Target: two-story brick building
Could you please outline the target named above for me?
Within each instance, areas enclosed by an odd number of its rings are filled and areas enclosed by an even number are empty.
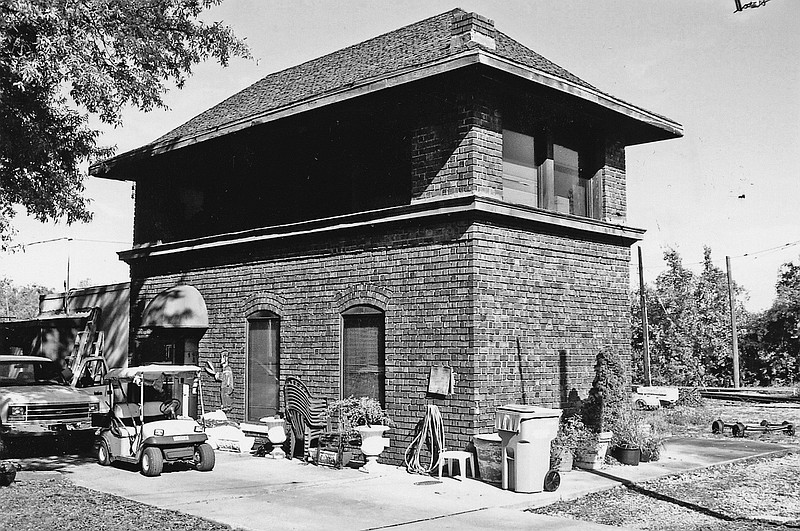
[[[625,146],[681,137],[681,125],[604,93],[495,29],[492,20],[457,9],[270,75],[148,145],[92,166],[94,176],[136,182],[134,246],[120,255],[131,267],[131,316],[133,361],[184,360],[184,350],[216,364],[223,350],[229,352],[235,378],[233,418],[250,421],[281,409],[280,386],[285,376],[299,376],[320,396],[372,395],[383,402],[396,423],[390,457],[398,459],[430,400],[440,406],[450,447],[466,446],[472,433],[491,431],[496,406],[521,400],[523,386],[529,403],[559,407],[573,390],[585,397],[597,351],[608,344],[628,353],[628,267],[631,247],[645,231],[625,225]],[[181,328],[182,294],[198,292],[207,315],[208,331]],[[437,400],[426,395],[431,366],[451,366],[455,373],[454,394]],[[170,325],[160,326],[153,311],[172,300]],[[207,388],[206,405],[216,406],[220,399]]]

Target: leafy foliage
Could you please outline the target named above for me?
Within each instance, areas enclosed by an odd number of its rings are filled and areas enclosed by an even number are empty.
[[[684,266],[678,252],[669,248],[663,255],[668,268],[656,278],[654,286],[646,286],[651,373],[655,383],[674,385],[727,385],[732,377],[729,294],[726,273],[712,263],[710,248],[705,247],[702,272],[698,275]],[[638,290],[631,295],[632,343],[638,381],[643,381],[643,337],[639,294]],[[734,284],[734,295],[736,302],[737,322],[744,323],[749,318],[740,300],[745,292],[742,288]]]
[[[234,36],[231,29],[218,22],[206,24],[198,20],[198,15],[222,0],[0,0],[0,241],[9,241],[16,206],[22,206],[39,221],[66,219],[67,223],[90,220],[87,198],[82,197],[84,176],[80,168],[83,163],[112,154],[113,148],[97,146],[98,131],[88,126],[88,114],[96,115],[102,122],[119,126],[123,107],[132,105],[144,111],[165,106],[162,98],[170,81],[182,87],[195,64],[212,57],[224,66],[232,56],[249,56],[246,46]]]
[[[329,417],[339,419],[341,429],[346,432],[353,432],[355,427],[360,426],[387,425],[392,426],[392,421],[376,399],[368,397],[364,397],[356,398],[351,396],[347,398],[336,400],[328,406],[327,413]]]
[[[0,314],[10,318],[21,319],[27,319],[32,318],[38,314],[40,295],[53,293],[52,289],[37,285],[17,286],[7,279],[0,279]]]
[[[752,318],[747,327],[747,331],[741,342],[742,362],[742,371],[747,381],[763,385],[775,384],[782,385],[800,382],[800,265],[790,262],[782,265],[779,271],[776,286],[776,299],[768,310]]]

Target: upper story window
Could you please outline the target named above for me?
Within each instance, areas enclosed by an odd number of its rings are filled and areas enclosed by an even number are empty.
[[[582,167],[582,161],[588,156],[575,149],[551,141],[543,137],[539,138],[508,130],[503,130],[503,199],[510,203],[521,204],[584,217],[601,218],[600,206],[600,179]]]

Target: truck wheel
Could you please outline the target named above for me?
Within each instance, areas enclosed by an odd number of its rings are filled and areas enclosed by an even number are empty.
[[[161,452],[158,448],[148,447],[144,451],[141,460],[141,471],[144,476],[151,477],[155,477],[160,475],[163,469],[163,456]]]
[[[99,464],[103,466],[107,466],[111,464],[112,460],[107,441],[102,438],[98,445],[97,454],[97,460]]]
[[[195,448],[194,459],[197,470],[205,472],[206,471],[211,471],[215,465],[215,454],[213,449],[208,443],[202,443]]]

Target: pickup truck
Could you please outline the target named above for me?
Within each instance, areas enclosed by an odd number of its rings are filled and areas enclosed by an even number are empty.
[[[80,437],[90,441],[96,429],[92,425],[92,415],[100,412],[100,398],[71,387],[65,379],[58,364],[47,358],[36,356],[14,356],[0,355],[0,458],[6,453],[8,442],[13,439],[31,437],[51,437],[61,445],[71,438]]]

